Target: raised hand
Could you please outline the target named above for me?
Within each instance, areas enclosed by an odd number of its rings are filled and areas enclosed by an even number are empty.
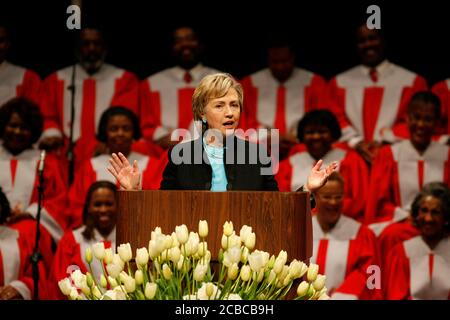
[[[320,170],[323,163],[323,160],[319,160],[316,164],[312,169],[308,177],[307,181],[306,186],[309,191],[314,192],[321,188],[326,182],[331,173],[337,169],[338,165],[336,161],[333,162],[328,166],[324,169]]]
[[[111,165],[107,169],[119,182],[122,188],[126,190],[142,190],[141,177],[141,173],[138,167],[138,162],[135,160],[132,166],[124,155],[120,152],[117,154],[113,153],[112,157],[109,161]]]

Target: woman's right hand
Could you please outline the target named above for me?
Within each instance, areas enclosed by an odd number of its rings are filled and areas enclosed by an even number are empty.
[[[141,173],[138,167],[138,162],[135,160],[132,166],[124,155],[120,152],[117,154],[113,153],[112,157],[109,161],[111,165],[107,169],[119,182],[122,188],[126,190],[142,190],[141,177]]]

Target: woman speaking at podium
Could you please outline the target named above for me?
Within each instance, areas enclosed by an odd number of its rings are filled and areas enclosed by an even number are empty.
[[[234,190],[257,191],[278,191],[278,186],[273,174],[270,159],[259,144],[249,142],[239,137],[238,125],[243,111],[243,91],[241,86],[230,74],[218,73],[204,77],[194,92],[192,99],[192,107],[195,123],[201,123],[201,136],[179,143],[170,149],[168,155],[168,162],[163,173],[163,179],[160,186],[160,190],[202,190],[221,191]],[[113,154],[108,169],[124,190],[141,190],[141,173],[136,160],[132,165],[122,153]],[[321,170],[322,159],[311,170],[306,184],[300,190],[314,192],[324,185],[328,177],[337,167],[336,162]]]

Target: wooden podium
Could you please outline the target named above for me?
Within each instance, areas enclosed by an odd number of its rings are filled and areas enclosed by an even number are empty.
[[[213,261],[217,261],[217,255],[221,246],[221,239],[224,221],[232,221],[237,235],[244,224],[251,226],[256,234],[256,248],[277,255],[281,249],[288,253],[288,260],[297,259],[307,262],[312,254],[312,224],[310,210],[309,194],[302,192],[251,192],[235,191],[221,192],[199,191],[118,191],[118,198],[119,213],[117,224],[117,245],[129,242],[135,252],[136,248],[147,247],[150,239],[151,232],[155,227],[160,226],[164,234],[171,234],[177,225],[186,224],[189,230],[198,232],[198,220],[208,220],[209,234],[207,238],[208,248],[211,252]]]

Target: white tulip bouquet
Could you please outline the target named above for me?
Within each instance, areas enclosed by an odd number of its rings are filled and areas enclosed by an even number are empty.
[[[103,243],[98,243],[86,250],[85,258],[90,270],[85,274],[76,269],[70,277],[59,281],[60,290],[71,300],[150,300],[154,299],[165,300],[255,300],[265,300],[284,299],[296,280],[303,277],[306,279],[297,286],[297,300],[329,299],[325,285],[325,275],[318,275],[318,265],[312,264],[308,267],[305,263],[295,260],[287,264],[287,252],[281,251],[277,257],[266,252],[255,250],[256,236],[251,227],[244,225],[241,229],[239,235],[235,233],[232,222],[226,222],[223,227],[223,233],[218,258],[219,264],[217,277],[213,272],[210,264],[211,256],[206,240],[208,233],[208,223],[203,220],[199,222],[198,233],[190,232],[185,225],[177,226],[174,232],[170,235],[163,234],[159,226],[152,232],[148,247],[136,249],[135,262],[137,268],[131,268],[132,249],[129,243],[119,245],[115,254],[111,248],[105,249]],[[102,268],[103,273],[97,280],[92,273],[93,255]]]

